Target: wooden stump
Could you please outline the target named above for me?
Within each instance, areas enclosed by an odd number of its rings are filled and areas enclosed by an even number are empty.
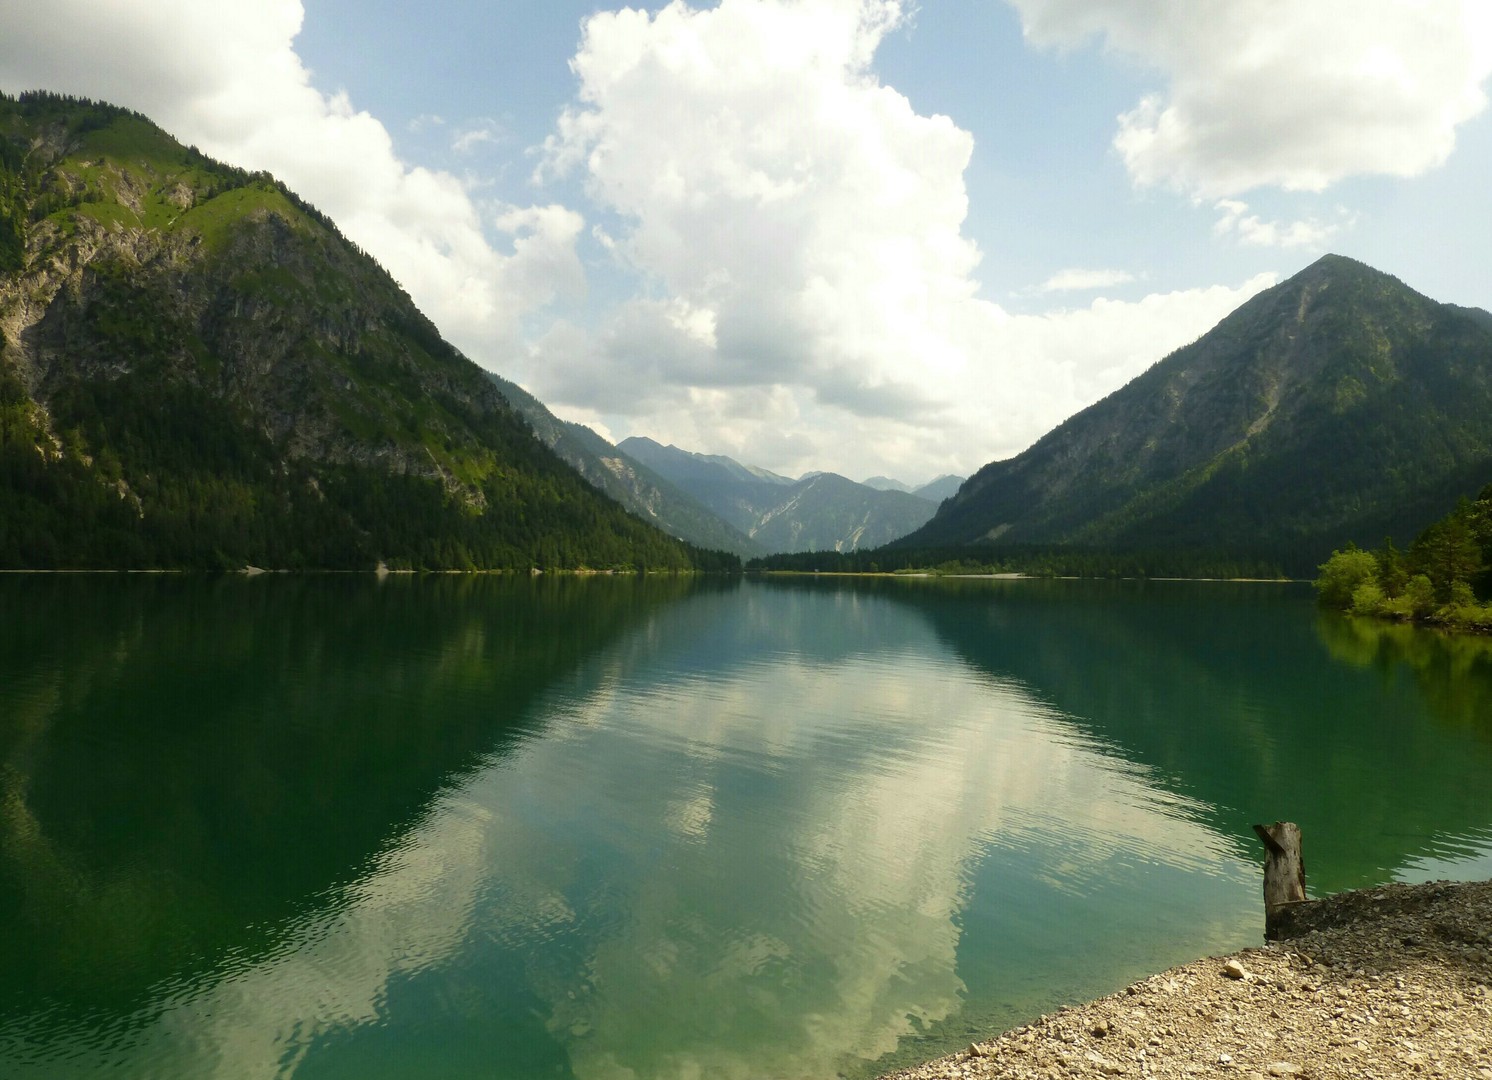
[[[1304,864],[1301,852],[1301,832],[1296,824],[1289,822],[1277,822],[1270,826],[1256,824],[1252,827],[1265,846],[1267,852],[1264,869],[1264,894],[1266,918],[1265,933],[1266,939],[1277,940],[1282,936],[1284,917],[1294,906],[1306,901]]]

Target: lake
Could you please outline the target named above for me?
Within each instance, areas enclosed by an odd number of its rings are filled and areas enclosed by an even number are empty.
[[[1199,956],[1262,940],[1258,822],[1298,821],[1313,895],[1397,879],[1492,878],[1492,642],[1323,615],[1302,585],[901,579],[743,581],[648,578],[2,576],[0,586],[0,1074],[9,1078],[578,1078],[584,1080],[871,1077]]]

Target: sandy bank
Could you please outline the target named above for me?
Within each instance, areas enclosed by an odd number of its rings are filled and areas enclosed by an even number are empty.
[[[945,1080],[949,1078],[1224,1077],[1448,1077],[1492,1080],[1492,882],[1440,883],[1412,886],[1394,885],[1342,894],[1300,906],[1289,940],[1223,957],[1200,960],[1151,977],[1109,997],[1061,1011],[952,1056],[894,1074],[895,1080]]]

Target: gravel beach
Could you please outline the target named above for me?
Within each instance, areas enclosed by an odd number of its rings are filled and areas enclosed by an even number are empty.
[[[1492,1080],[1492,882],[1396,885],[1345,893],[1300,905],[1291,914],[1288,939],[1227,956],[1195,961],[1143,980],[1111,996],[1054,1013],[954,1055],[894,1074],[884,1080],[950,1080],[954,1078],[1221,1077],[1257,1078],[1448,1077]]]

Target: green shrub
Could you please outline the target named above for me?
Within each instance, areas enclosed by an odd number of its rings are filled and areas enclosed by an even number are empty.
[[[1382,588],[1376,580],[1370,579],[1359,584],[1352,594],[1351,610],[1352,614],[1375,616],[1384,614],[1386,597]]]
[[[1372,553],[1360,550],[1353,545],[1344,551],[1335,551],[1327,561],[1319,567],[1321,574],[1315,582],[1321,605],[1345,611],[1352,606],[1356,589],[1366,582],[1376,583],[1379,570],[1378,560]]]
[[[1408,581],[1401,597],[1406,603],[1409,617],[1417,619],[1424,619],[1434,612],[1436,606],[1434,585],[1426,574],[1417,574]]]

